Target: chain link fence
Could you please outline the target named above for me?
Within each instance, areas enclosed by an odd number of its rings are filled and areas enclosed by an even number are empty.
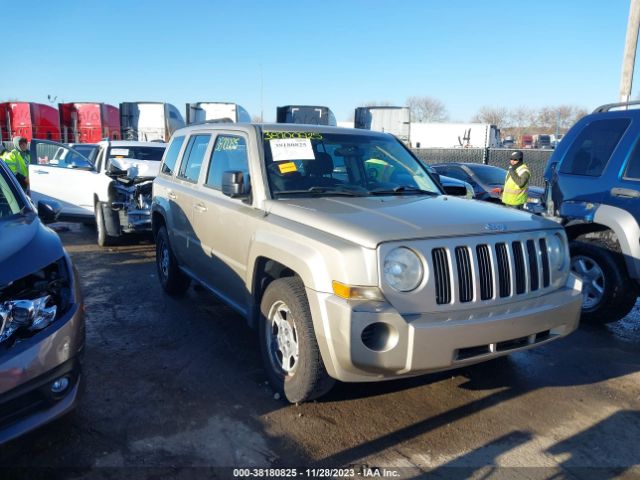
[[[491,148],[431,148],[427,149],[412,149],[413,153],[427,164],[448,163],[482,163],[497,166],[506,169],[509,165],[508,158],[515,149]],[[531,185],[544,187],[544,171],[553,150],[543,149],[522,149],[524,163],[528,166],[531,172]]]

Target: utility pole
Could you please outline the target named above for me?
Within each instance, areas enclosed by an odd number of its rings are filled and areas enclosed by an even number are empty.
[[[626,102],[630,101],[634,69],[639,29],[640,27],[640,0],[630,0],[630,6],[624,54],[620,90],[620,102]]]

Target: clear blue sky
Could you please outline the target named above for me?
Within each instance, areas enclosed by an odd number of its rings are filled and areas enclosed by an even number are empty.
[[[355,107],[371,101],[388,101],[402,106],[409,95],[429,96],[442,100],[454,121],[467,121],[483,105],[512,107],[574,104],[589,109],[618,99],[621,67],[630,0],[428,0],[221,1],[50,1],[6,1],[2,6],[4,71],[0,76],[0,100],[13,99],[46,103],[48,93],[66,101],[101,101],[117,105],[120,101],[167,101],[184,111],[185,101],[232,101],[243,105],[253,115],[259,115],[262,103],[265,121],[275,120],[275,106],[287,104],[313,104],[330,106],[339,121],[349,119]],[[640,69],[636,69],[636,85],[640,86]]]

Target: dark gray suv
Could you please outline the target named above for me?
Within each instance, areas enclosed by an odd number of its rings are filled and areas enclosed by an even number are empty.
[[[37,209],[24,193],[4,162],[0,162],[0,445],[55,419],[72,410],[77,403],[80,386],[80,358],[84,346],[85,332],[83,304],[76,272],[56,233],[42,224],[56,219],[60,207],[54,202],[39,201]]]

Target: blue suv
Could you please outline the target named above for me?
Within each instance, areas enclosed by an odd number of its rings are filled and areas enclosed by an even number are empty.
[[[572,271],[583,278],[582,320],[607,323],[619,320],[628,314],[635,304],[639,292],[640,270],[640,109],[628,108],[640,102],[603,105],[576,123],[558,145],[547,165],[545,173],[546,189],[545,193],[546,213],[564,223],[570,242]]]

